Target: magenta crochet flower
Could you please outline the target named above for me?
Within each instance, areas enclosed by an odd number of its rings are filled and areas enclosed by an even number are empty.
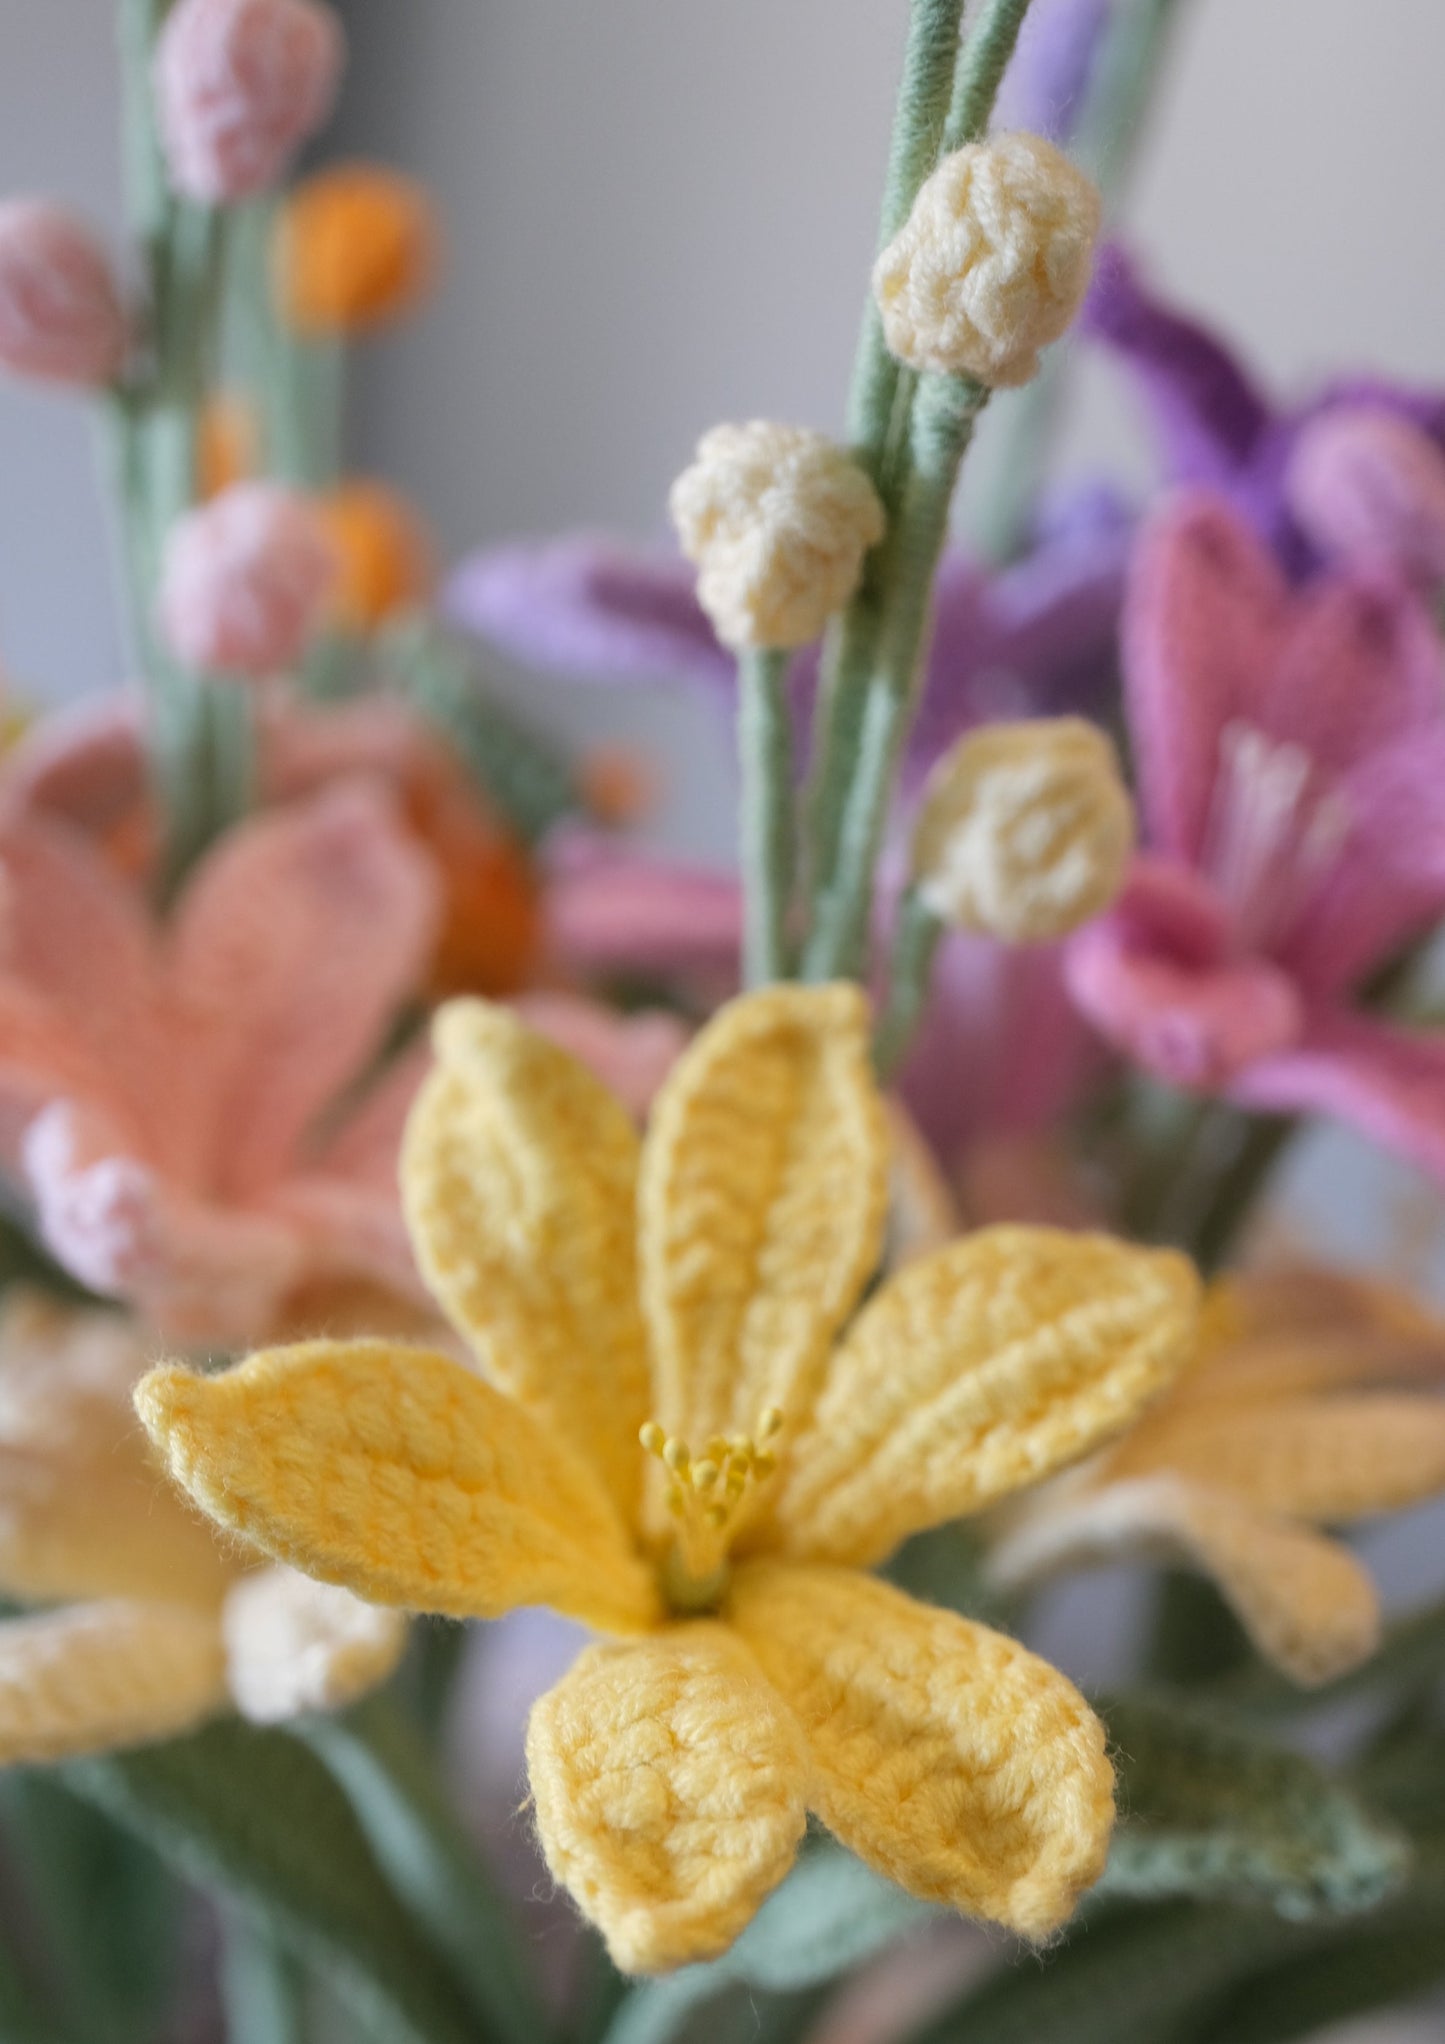
[[[257,680],[294,667],[321,623],[337,571],[336,553],[316,513],[298,494],[269,482],[242,482],[184,516],[167,536],[157,605],[160,623],[171,652],[191,668]]]
[[[1198,492],[1175,500],[1140,539],[1124,615],[1125,683],[1148,843],[1116,908],[1070,941],[1067,967],[1073,998],[1113,1043],[1166,1080],[1263,1110],[1335,1115],[1445,1177],[1445,1035],[1405,1030],[1360,1011],[1355,997],[1374,972],[1445,914],[1445,678],[1430,617],[1400,583],[1360,572],[1320,578],[1302,592],[1291,589],[1274,559],[1222,500]]]
[[[266,1338],[306,1288],[364,1279],[412,1296],[417,1285],[397,1202],[394,1165],[401,1121],[419,1073],[415,1064],[373,1069],[400,1007],[415,992],[429,958],[437,898],[430,872],[381,793],[354,785],[237,828],[205,859],[164,927],[80,832],[32,813],[0,822],[5,918],[0,970],[0,1156],[34,1199],[41,1234],[58,1261],[91,1290],[127,1300],[170,1339],[227,1345]]]
[[[61,208],[39,200],[13,200],[0,204],[0,365],[17,374],[81,386],[99,386],[111,381],[122,367],[128,344],[127,320],[107,254],[85,225]]]
[[[336,14],[319,0],[177,0],[162,29],[155,56],[155,92],[161,136],[172,184],[184,195],[205,204],[231,204],[261,191],[278,180],[295,150],[324,120],[334,99],[344,59],[344,40]]]

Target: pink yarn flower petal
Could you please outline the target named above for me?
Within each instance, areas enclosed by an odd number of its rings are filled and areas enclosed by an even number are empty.
[[[171,181],[179,192],[206,205],[231,204],[264,190],[279,178],[295,150],[326,118],[337,90],[344,59],[344,43],[337,15],[317,0],[178,0],[167,17],[157,45],[154,73],[157,114]]]
[[[573,840],[550,874],[547,898],[549,942],[555,957],[579,974],[701,975],[724,987],[737,981],[741,926],[741,893],[734,876],[612,848],[597,840]]]
[[[540,992],[520,997],[511,1004],[531,1026],[583,1063],[641,1120],[647,1112],[658,1089],[688,1041],[691,1032],[681,1018],[660,1009],[624,1015],[584,997],[557,992]]]
[[[398,1006],[419,985],[432,952],[438,907],[435,875],[381,792],[358,784],[334,790],[309,804],[266,815],[233,831],[199,867],[174,916],[171,958],[177,1026],[188,1035],[206,1079],[207,1134],[206,1181],[220,1196],[248,1198],[282,1177],[317,1116],[373,1057]]]
[[[28,729],[0,761],[0,799],[6,814],[38,813],[67,822],[92,837],[104,836],[133,817],[147,798],[142,734],[144,707],[141,697],[128,690],[105,694],[47,714]]]
[[[337,571],[336,552],[314,509],[298,494],[268,482],[242,482],[186,514],[167,536],[162,565],[157,611],[165,640],[176,657],[191,668],[256,679],[280,674],[295,665],[321,623]]]
[[[22,984],[0,978],[0,1164],[13,1168],[19,1161],[25,1131],[36,1113],[57,1096],[83,1101],[124,1118],[124,1104],[115,1100],[109,1075],[61,1014]]]
[[[0,365],[14,373],[82,387],[107,384],[120,372],[129,344],[128,324],[111,267],[102,246],[82,223],[60,208],[41,201],[13,200],[0,204]]]
[[[1320,1113],[1351,1124],[1384,1147],[1420,1165],[1436,1179],[1445,1183],[1445,1032],[1408,1031],[1367,1017],[1327,1010],[1310,1015],[1297,1046],[1276,1056],[1263,1058],[1241,1074],[1230,1093],[1242,1105],[1269,1112]]]

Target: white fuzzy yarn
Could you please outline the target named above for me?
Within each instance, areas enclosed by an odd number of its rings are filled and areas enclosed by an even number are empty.
[[[914,834],[912,870],[922,901],[940,920],[1015,944],[1055,942],[1106,908],[1118,892],[1134,840],[1134,815],[1112,744],[1101,731],[1081,719],[1059,718],[987,726],[956,742],[931,775]]]
[[[670,496],[670,511],[686,556],[699,567],[698,596],[721,640],[731,647],[789,649],[818,638],[830,616],[846,604],[856,587],[865,553],[884,536],[884,512],[870,481],[850,458],[826,437],[799,427],[756,421],[713,428],[699,442],[693,464],[677,479]]]
[[[920,189],[906,223],[876,261],[872,282],[890,352],[911,367],[963,374],[989,386],[1019,386],[1037,374],[1039,350],[1067,331],[1087,289],[1100,222],[1100,197],[1094,185],[1052,144],[1032,134],[1012,133],[967,146],[946,157]]]

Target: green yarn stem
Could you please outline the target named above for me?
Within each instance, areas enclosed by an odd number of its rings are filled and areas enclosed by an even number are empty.
[[[804,978],[858,977],[864,971],[874,875],[903,742],[915,708],[916,686],[928,623],[933,576],[946,537],[950,506],[961,462],[988,394],[986,387],[964,378],[931,375],[920,378],[912,413],[907,480],[883,547],[882,583],[886,595],[878,632],[876,657],[864,700],[856,763],[844,787],[834,867],[821,883],[815,921],[804,963]]]
[[[874,1059],[880,1080],[886,1083],[902,1063],[926,1004],[936,954],[944,932],[944,925],[925,903],[915,887],[910,887],[901,902],[895,935],[886,996],[874,1037]]]
[[[1001,82],[1016,45],[1031,0],[987,0],[967,37],[955,76],[953,95],[942,137],[942,153],[949,154],[984,137]]]
[[[499,2044],[534,2044],[549,2033],[532,1984],[518,1958],[518,1942],[506,1920],[504,1903],[492,1890],[475,1851],[449,1812],[424,1744],[399,1710],[383,1696],[375,1696],[343,1715],[317,1718],[304,1725],[303,1736],[344,1789],[379,1866],[432,1945],[448,1961],[458,1984],[466,1991],[487,2038]]]
[[[742,783],[740,810],[741,864],[744,888],[744,978],[750,987],[789,977],[791,965],[789,918],[793,870],[792,739],[787,685],[789,656],[785,650],[754,650],[740,655],[738,731]]]
[[[226,1922],[222,1973],[222,1997],[225,2014],[227,2044],[305,2044],[305,1978],[302,1966],[265,1925],[237,1913]]]
[[[1089,85],[1072,140],[1072,154],[1098,185],[1108,207],[1117,199],[1132,166],[1157,78],[1168,53],[1170,39],[1184,13],[1184,0],[1131,0],[1117,7],[1099,47]]]
[[[888,522],[888,535],[866,564],[859,592],[830,641],[814,746],[815,765],[807,800],[807,881],[814,909],[804,976],[825,977],[862,970],[859,915],[866,921],[872,876],[901,742],[912,710],[913,668],[901,676],[894,663],[910,648],[915,664],[921,650],[929,590],[944,536],[958,467],[984,393],[963,380],[919,376],[887,355],[878,313],[870,292],[849,407],[852,452],[878,487]],[[882,241],[891,240],[939,157],[982,135],[1030,0],[990,0],[960,48],[958,8],[917,4],[914,9],[884,203]],[[946,419],[963,404],[969,417],[947,468],[947,489],[920,591],[910,574],[933,501],[934,476],[916,488],[915,465],[951,435]],[[861,887],[856,868],[860,856],[869,862]],[[938,385],[954,391],[952,400],[939,396]]]

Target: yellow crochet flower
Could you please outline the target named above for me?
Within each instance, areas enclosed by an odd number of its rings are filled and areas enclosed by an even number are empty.
[[[138,1407],[175,1475],[209,1513],[281,1559],[369,1598],[470,1618],[545,1602],[616,1637],[590,1648],[532,1714],[527,1751],[538,1825],[549,1863],[629,1971],[657,1970],[723,1951],[791,1864],[810,1809],[852,1850],[915,1893],[1039,1937],[1053,1930],[1101,1870],[1113,1814],[1103,1729],[1071,1684],[1016,1643],[862,1574],[913,1532],[969,1511],[1077,1456],[1123,1426],[1168,1379],[1191,1342],[1196,1281],[1181,1258],[1041,1229],[989,1230],[908,1264],[852,1316],[879,1259],[889,1143],[869,1064],[867,1005],[854,987],[775,988],[733,1002],[697,1036],[660,1093],[645,1144],[599,1082],[501,1008],[466,1001],[440,1013],[436,1065],[415,1106],[401,1166],[410,1225],[429,1284],[478,1355],[480,1375],[441,1355],[379,1342],[314,1342],[258,1355],[220,1378],[161,1368],[139,1387]]]
[[[1324,1270],[1302,1270],[1221,1280],[1210,1291],[1195,1360],[1169,1392],[1124,1440],[1047,1489],[1008,1509],[988,1566],[999,1587],[1014,1588],[1111,1555],[1144,1551],[1191,1565],[1210,1576],[1264,1656],[1301,1685],[1326,1681],[1369,1657],[1379,1642],[1380,1610],[1373,1580],[1355,1554],[1320,1530],[1415,1504],[1445,1489],[1445,1325],[1402,1293]]]
[[[137,1328],[114,1311],[71,1311],[37,1295],[11,1295],[0,1315],[0,1594],[36,1609],[0,1622],[0,1765],[41,1764],[176,1736],[233,1707],[258,1723],[345,1705],[391,1673],[405,1645],[405,1619],[284,1568],[251,1566],[243,1553],[229,1551],[155,1471],[130,1398],[146,1354]]]

